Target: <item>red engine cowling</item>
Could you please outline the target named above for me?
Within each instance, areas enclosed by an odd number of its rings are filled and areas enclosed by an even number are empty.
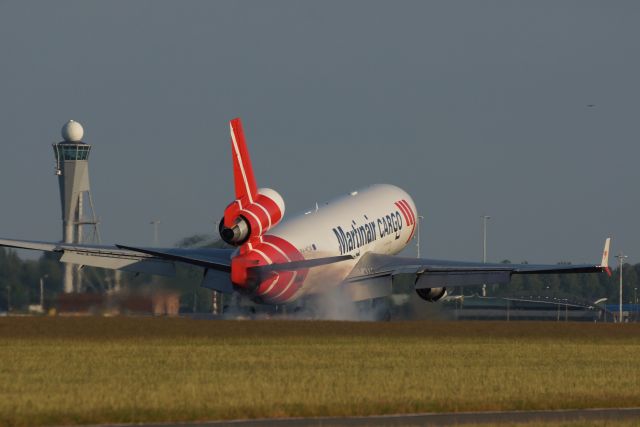
[[[219,230],[221,238],[227,243],[234,246],[239,246],[253,238],[261,236],[274,226],[279,223],[283,216],[285,211],[285,206],[283,198],[274,190],[266,188],[262,188],[257,191],[257,195],[254,200],[240,199],[236,200],[229,205],[225,210],[224,215],[219,225]]]

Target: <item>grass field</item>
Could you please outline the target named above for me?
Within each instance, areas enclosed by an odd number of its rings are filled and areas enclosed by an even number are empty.
[[[640,325],[498,322],[411,322],[367,323],[293,321],[213,321],[159,318],[0,318],[0,425],[28,425],[220,419],[295,416],[360,415],[412,412],[538,409],[640,406]]]

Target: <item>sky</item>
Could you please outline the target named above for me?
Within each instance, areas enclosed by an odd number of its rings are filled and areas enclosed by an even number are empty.
[[[159,219],[159,243],[166,246],[195,233],[217,233],[217,222],[233,196],[228,120],[242,117],[258,185],[276,189],[286,200],[287,216],[371,183],[392,183],[410,192],[423,219],[421,253],[432,258],[478,260],[482,258],[481,215],[488,215],[488,261],[598,262],[605,236],[613,236],[612,252],[625,251],[631,263],[640,262],[638,137],[640,129],[640,3],[633,1],[169,1],[0,1],[0,117],[2,160],[0,171],[0,237],[55,241],[61,238],[60,203],[51,144],[60,141],[60,128],[69,118],[83,123],[86,142],[93,145],[90,161],[91,184],[104,243],[149,244],[153,241],[152,219]]]

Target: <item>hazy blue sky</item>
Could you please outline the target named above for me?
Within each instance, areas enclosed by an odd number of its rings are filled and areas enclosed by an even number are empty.
[[[67,119],[79,120],[85,127],[85,141],[92,144],[91,180],[105,243],[149,244],[153,236],[150,219],[160,218],[160,244],[170,245],[183,236],[213,230],[233,193],[227,120],[242,116],[259,185],[275,188],[285,197],[288,215],[369,183],[389,182],[409,191],[425,219],[422,235],[425,256],[472,260],[481,258],[481,214],[493,215],[489,229],[489,260],[596,261],[606,234],[614,237],[614,249],[627,251],[632,262],[640,262],[638,138],[640,129],[640,2],[632,1],[269,1],[70,1],[1,1],[0,8],[0,126],[2,130],[0,236],[55,241],[61,236],[60,210],[51,144],[60,140],[60,128]]]

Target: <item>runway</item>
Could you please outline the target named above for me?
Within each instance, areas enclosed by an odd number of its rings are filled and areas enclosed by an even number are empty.
[[[270,427],[293,426],[311,427],[320,426],[324,427],[355,426],[444,426],[491,423],[501,423],[510,424],[514,423],[592,421],[608,420],[613,421],[640,419],[640,408],[610,408],[608,409],[586,409],[564,410],[534,411],[512,411],[478,412],[404,414],[393,415],[360,417],[334,417],[234,420],[174,423],[132,424],[110,424],[87,426],[88,427],[127,427],[131,426],[158,427],[218,427],[222,425],[228,425],[236,427]]]

